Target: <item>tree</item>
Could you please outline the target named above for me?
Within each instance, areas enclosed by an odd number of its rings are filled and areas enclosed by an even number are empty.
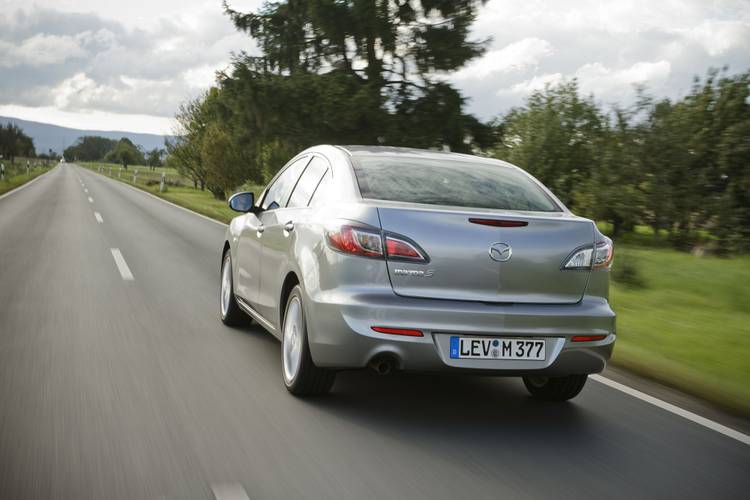
[[[121,163],[126,171],[130,164],[142,164],[146,162],[140,150],[127,138],[121,138],[116,145],[113,150],[106,155],[105,160],[109,162],[114,162]]]
[[[14,165],[16,156],[24,156],[31,157],[35,156],[35,149],[33,139],[26,135],[21,128],[14,124],[10,123],[5,126],[0,125],[0,153],[4,158],[8,158]]]
[[[163,149],[158,148],[154,148],[146,153],[146,163],[152,170],[163,165],[162,158],[165,152]]]
[[[191,178],[195,187],[204,190],[206,186],[207,174],[201,155],[202,141],[205,129],[207,118],[204,102],[205,96],[182,103],[175,117],[176,121],[176,127],[174,131],[174,137],[170,140],[164,141],[169,158],[169,163],[173,164],[181,175]]]
[[[320,142],[409,145],[442,148],[445,144],[458,151],[469,151],[474,147],[486,147],[487,130],[481,130],[476,119],[462,113],[464,98],[442,77],[484,52],[484,42],[469,40],[469,29],[481,0],[395,2],[391,0],[323,0],[312,2],[289,0],[265,4],[257,13],[239,13],[225,4],[225,10],[237,27],[257,40],[263,53],[260,57],[242,56],[236,59],[232,71],[219,77],[220,98],[232,102],[232,129],[235,136],[249,136],[254,143],[246,148],[249,155],[257,157],[260,151],[275,143],[290,152]]]
[[[578,92],[578,84],[575,79],[555,86],[549,86],[534,92],[528,97],[524,106],[513,109],[495,125],[502,130],[501,142],[493,151],[494,155],[526,169],[552,190],[566,205],[575,206],[575,194],[589,178],[593,168],[599,163],[600,148],[606,132],[606,119],[591,97],[583,99]]]
[[[107,154],[115,148],[117,141],[108,138],[97,136],[84,136],[78,138],[75,143],[64,150],[64,156],[68,158],[80,161],[100,161],[104,159]]]

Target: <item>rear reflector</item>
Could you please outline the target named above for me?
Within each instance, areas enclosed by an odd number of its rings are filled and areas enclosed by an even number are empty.
[[[508,228],[515,227],[523,227],[528,225],[528,222],[524,221],[505,220],[493,219],[473,218],[469,218],[469,222],[476,224],[497,227],[504,227]]]
[[[373,331],[380,333],[396,335],[408,336],[417,337],[422,337],[423,333],[419,330],[409,329],[393,328],[372,326],[374,327],[371,327]]]
[[[585,336],[587,335],[584,335],[580,336],[573,336],[571,339],[572,342],[584,342],[599,341],[603,340],[608,336],[604,335],[593,335]]]

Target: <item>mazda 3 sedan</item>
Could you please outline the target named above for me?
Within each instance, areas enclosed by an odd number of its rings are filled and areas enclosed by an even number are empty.
[[[572,214],[545,186],[520,168],[498,160],[452,153],[385,147],[357,146],[318,146],[303,151],[284,166],[257,199],[250,192],[237,193],[228,200],[231,208],[243,214],[230,221],[222,254],[220,303],[221,319],[226,325],[239,325],[251,318],[281,341],[281,371],[286,388],[296,396],[315,395],[329,392],[338,370],[371,367],[382,375],[394,370],[421,371],[447,371],[521,377],[532,396],[550,400],[567,400],[579,394],[589,374],[603,371],[615,343],[615,316],[608,302],[609,272],[613,257],[613,243],[589,220]]]

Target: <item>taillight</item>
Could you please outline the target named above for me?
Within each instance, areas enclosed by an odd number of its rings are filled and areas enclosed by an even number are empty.
[[[429,262],[427,255],[417,244],[402,236],[390,233],[383,234],[376,228],[353,225],[337,222],[328,227],[325,232],[328,243],[333,249],[346,253],[367,257],[380,258],[386,257],[393,260],[401,260],[419,263]],[[385,238],[385,245],[382,243]]]
[[[347,253],[368,257],[383,257],[383,250],[380,232],[349,225],[342,225],[327,230],[326,235],[329,245],[338,250]]]
[[[573,342],[587,342],[600,341],[605,339],[608,335],[578,335],[572,337],[571,340]]]
[[[597,269],[610,267],[613,259],[614,252],[613,241],[606,237],[605,240],[597,243],[594,247],[587,247],[576,250],[564,263],[562,268],[566,270],[589,269],[593,268]]]
[[[386,237],[386,248],[388,259],[405,260],[417,262],[427,262],[427,257],[417,246],[417,245],[403,239],[387,234]]]
[[[605,241],[599,242],[595,247],[593,267],[596,269],[599,268],[607,268],[611,266],[614,254],[614,248],[612,240],[606,237]]]

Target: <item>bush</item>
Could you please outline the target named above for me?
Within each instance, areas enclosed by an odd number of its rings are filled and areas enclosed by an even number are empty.
[[[613,265],[611,274],[612,280],[623,285],[634,288],[645,288],[646,284],[645,280],[635,262],[630,257],[621,257],[620,259],[616,259]]]

